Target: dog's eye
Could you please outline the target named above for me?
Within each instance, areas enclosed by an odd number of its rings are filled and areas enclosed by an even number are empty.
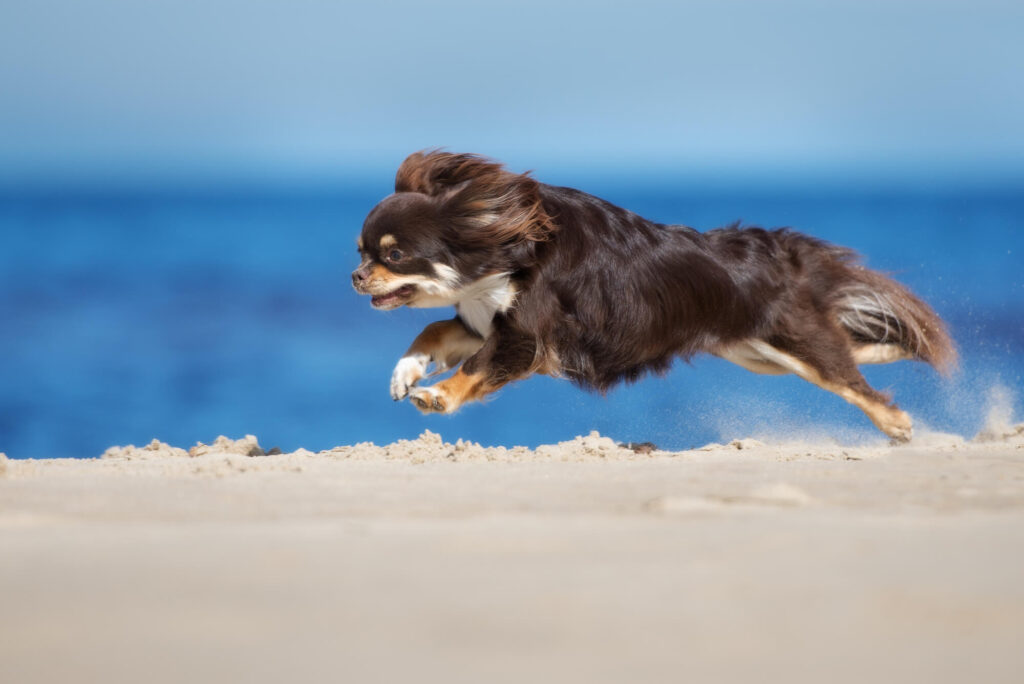
[[[394,262],[400,261],[402,258],[402,252],[396,249],[391,251],[388,255],[388,260]]]

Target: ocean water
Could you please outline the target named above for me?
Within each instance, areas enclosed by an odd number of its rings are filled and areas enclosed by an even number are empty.
[[[452,315],[450,310],[375,311],[350,288],[349,275],[357,260],[353,241],[367,212],[387,190],[386,186],[321,189],[255,189],[198,193],[172,190],[8,193],[0,197],[0,450],[12,457],[95,456],[111,445],[163,440],[179,446],[254,433],[265,447],[321,449],[361,441],[384,443],[432,430],[451,440],[462,438],[492,444],[535,446],[596,430],[622,441],[649,441],[673,450],[746,436],[817,439],[826,436],[848,443],[881,439],[859,410],[793,377],[760,377],[708,356],[677,364],[669,374],[615,390],[604,397],[583,392],[567,382],[538,376],[509,386],[483,404],[470,405],[454,416],[421,416],[408,402],[394,403],[387,394],[393,363],[425,323]],[[926,299],[948,320],[964,358],[960,372],[944,380],[923,364],[903,363],[864,369],[870,383],[892,392],[923,428],[971,435],[980,427],[993,396],[1019,396],[1024,370],[1024,193],[1005,189],[933,192],[885,192],[807,187],[784,190],[757,187],[697,192],[683,183],[646,187],[613,186],[584,188],[650,218],[707,229],[739,219],[763,226],[789,226],[860,250],[870,266],[892,273]]]

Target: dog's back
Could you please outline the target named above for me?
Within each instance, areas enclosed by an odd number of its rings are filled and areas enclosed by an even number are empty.
[[[560,323],[551,327],[568,377],[582,384],[603,390],[620,380],[634,380],[647,371],[663,371],[677,355],[686,359],[699,352],[715,353],[733,343],[751,338],[772,340],[799,352],[800,341],[820,336],[822,326],[840,329],[852,353],[864,345],[895,345],[903,358],[918,358],[944,370],[955,362],[955,351],[941,321],[929,307],[898,283],[859,264],[855,252],[788,229],[769,230],[735,225],[702,233],[686,227],[660,225],[578,190],[540,186],[546,211],[558,218],[558,231],[538,249],[538,274],[526,297],[536,296]]]
[[[941,320],[927,305],[899,283],[861,265],[855,252],[791,230],[733,226],[700,233],[687,227],[660,225],[577,190],[540,186],[546,212],[557,218],[558,230],[537,247],[537,265],[520,305],[543,327],[530,332],[555,348],[563,374],[582,385],[603,391],[620,381],[634,381],[647,372],[664,372],[676,357],[688,358],[701,351],[715,354],[760,374],[794,373],[862,408],[883,431],[896,439],[907,440],[911,430],[909,417],[866,383],[857,365],[908,359],[924,360],[943,372],[954,365],[957,354]]]

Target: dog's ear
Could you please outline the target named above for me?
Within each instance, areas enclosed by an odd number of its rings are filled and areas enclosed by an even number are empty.
[[[506,244],[527,241],[546,240],[555,226],[541,204],[538,183],[527,175],[510,173],[500,164],[477,155],[429,151],[413,153],[403,162],[396,175],[396,192],[418,192],[438,198],[442,211],[462,240],[482,244]]]
[[[497,176],[459,182],[440,194],[442,216],[446,217],[450,225],[457,229],[461,240],[482,245],[512,244],[547,240],[555,226],[543,208],[538,191],[538,183],[527,176],[503,172],[502,176]]]
[[[411,154],[403,162],[396,173],[395,184],[395,192],[417,192],[434,196],[450,191],[454,187],[475,180],[479,180],[509,173],[503,169],[502,165],[478,155],[449,153],[436,150],[427,150]]]

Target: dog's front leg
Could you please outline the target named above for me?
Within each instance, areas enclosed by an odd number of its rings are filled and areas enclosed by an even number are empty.
[[[397,364],[392,375],[390,389],[392,398],[397,401],[407,396],[411,388],[426,375],[429,364],[434,363],[436,367],[435,372],[441,372],[460,363],[473,354],[483,345],[484,340],[468,330],[459,318],[430,323],[415,339],[409,348]]]
[[[410,398],[414,405],[423,412],[453,413],[467,402],[480,400],[509,382],[524,377],[530,373],[534,360],[535,346],[532,341],[512,333],[499,331],[492,334],[475,354],[466,359],[462,366],[449,378],[429,387],[417,387],[410,392]]]

